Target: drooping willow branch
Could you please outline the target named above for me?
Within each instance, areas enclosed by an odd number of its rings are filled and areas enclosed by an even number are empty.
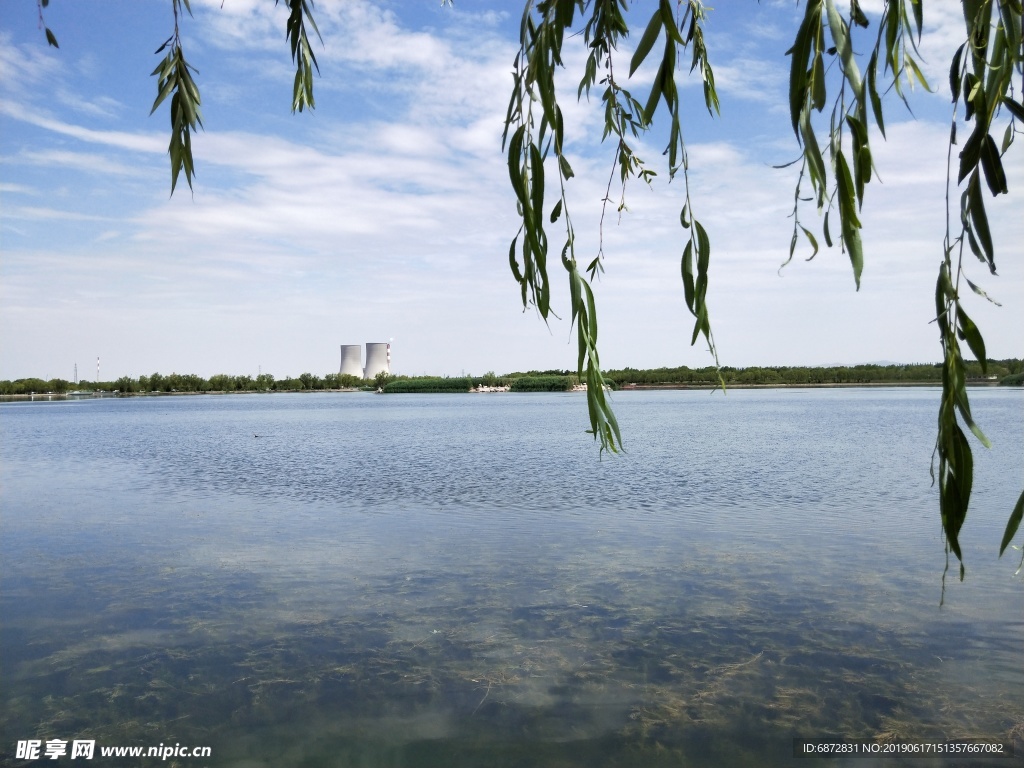
[[[190,0],[171,0],[174,19],[173,33],[154,53],[168,52],[151,74],[158,77],[157,94],[150,115],[170,96],[171,137],[168,148],[171,166],[171,194],[173,195],[180,172],[184,170],[187,183],[192,189],[192,179],[195,174],[191,140],[192,132],[202,127],[201,96],[193,75],[198,73],[186,59],[182,47],[179,23],[185,12],[192,16]],[[293,87],[292,112],[314,109],[313,71],[320,71],[306,32],[307,21],[319,39],[320,34],[312,14],[312,0],[285,0],[289,13],[286,25],[286,33],[296,71]],[[57,44],[48,28],[47,37],[52,45]],[[49,0],[40,0],[40,10]],[[275,6],[282,1],[275,0]]]
[[[577,12],[583,17],[582,36],[589,52],[576,97],[589,96],[593,87],[601,84],[605,123],[602,141],[614,137],[614,162],[623,191],[618,211],[625,209],[624,190],[629,178],[637,177],[648,183],[657,173],[646,166],[630,143],[648,129],[661,103],[668,113],[670,139],[666,149],[670,180],[681,169],[685,178],[689,170],[681,123],[681,102],[676,81],[677,58],[689,47],[692,51],[691,71],[698,70],[703,80],[706,107],[711,111],[719,110],[713,75],[703,40],[704,6],[696,0],[678,4],[678,14],[667,0],[661,0],[650,19],[629,66],[631,77],[664,36],[664,52],[644,107],[615,77],[614,54],[629,28],[623,15],[624,3],[575,0],[550,0],[527,4],[520,24],[520,46],[513,74],[514,86],[507,113],[503,144],[508,154],[508,168],[522,224],[510,247],[509,262],[526,307],[532,304],[545,321],[550,311],[546,218],[552,225],[564,215],[566,236],[560,257],[569,277],[572,320],[578,333],[578,376],[587,383],[590,430],[603,450],[618,451],[622,439],[607,397],[599,363],[596,307],[592,286],[579,269],[574,232],[569,216],[565,182],[573,177],[572,167],[564,151],[565,127],[556,92],[555,73],[562,65],[562,46],[567,32],[572,33]],[[687,178],[686,201],[679,219],[688,230],[681,266],[686,304],[696,319],[692,341],[703,335],[715,353],[706,298],[711,243],[703,226],[693,216]],[[559,177],[558,198],[549,217],[544,216],[544,165],[549,156]],[[611,197],[611,178],[602,205],[598,252],[585,268],[592,282],[601,271],[604,254],[603,224]]]
[[[973,455],[961,422],[988,448],[989,442],[971,415],[960,341],[965,342],[984,370],[987,363],[983,337],[964,309],[960,292],[961,278],[979,295],[988,296],[965,276],[962,258],[965,244],[995,275],[994,246],[985,210],[983,180],[992,196],[1008,192],[1002,158],[1014,140],[1016,120],[1024,118],[1024,107],[1012,98],[1012,77],[1022,72],[1021,33],[1021,4],[1017,1],[963,0],[967,39],[954,56],[949,80],[955,104],[964,108],[964,120],[975,124],[959,155],[958,185],[965,184],[960,200],[961,233],[953,240],[948,222],[936,291],[936,316],[943,353],[943,378],[936,447],[940,510],[947,548],[960,560],[960,576],[964,573],[959,533],[967,514],[973,483]],[[800,187],[806,169],[823,225],[825,243],[830,245],[829,216],[838,215],[843,248],[848,252],[859,289],[864,263],[858,214],[873,170],[868,121],[873,118],[881,136],[885,136],[882,98],[890,77],[893,90],[906,103],[902,82],[929,87],[915,58],[923,27],[923,0],[891,0],[885,5],[864,78],[854,56],[853,30],[870,26],[867,17],[853,0],[848,18],[842,17],[834,0],[809,0],[791,54],[790,109],[793,129],[802,147],[801,177],[797,182],[791,258],[800,228],[817,253],[817,240],[799,221]],[[827,56],[842,74],[826,134],[828,164],[812,117],[828,104]],[[1009,519],[999,553],[1004,552],[1020,526],[1024,505],[1023,492]],[[995,120],[1003,108],[1011,115],[1000,147],[990,134]],[[958,128],[955,115],[950,140],[950,167]]]

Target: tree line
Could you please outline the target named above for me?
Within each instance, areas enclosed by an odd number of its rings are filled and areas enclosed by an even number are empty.
[[[759,386],[890,384],[942,384],[942,364],[929,364],[832,366],[818,367],[796,366],[751,367],[739,368],[727,366],[716,368],[712,366],[695,369],[686,367],[639,370],[630,368],[607,371],[603,376],[620,387],[632,384],[644,386],[695,385],[718,385],[723,380],[727,386]],[[1020,385],[1024,379],[1024,365],[1020,359],[988,360],[985,370],[977,361],[965,362],[967,380],[976,384],[996,382],[1005,385]]]
[[[125,395],[164,393],[315,391],[347,389],[382,390],[388,393],[435,392],[464,392],[479,386],[508,386],[514,391],[560,391],[570,389],[580,381],[575,372],[567,370],[529,370],[497,375],[492,371],[477,377],[398,376],[382,374],[372,381],[346,374],[330,373],[320,376],[307,372],[295,377],[276,378],[271,374],[262,372],[259,376],[219,374],[206,378],[193,374],[153,374],[132,378],[125,375],[114,381],[73,383],[62,379],[25,378],[12,381],[0,379],[0,395],[65,394],[75,391],[115,393]],[[692,368],[686,367],[647,369],[626,368],[604,371],[604,380],[614,388],[637,386],[719,386],[722,379],[729,386],[768,386],[900,384],[942,384],[942,364],[871,365],[811,367],[803,366]],[[1024,360],[1011,358],[1000,360],[989,359],[985,369],[976,361],[966,363],[967,379],[977,383],[1024,386]]]
[[[166,374],[154,373],[148,376],[144,375],[135,378],[124,376],[112,381],[82,381],[74,383],[59,378],[47,380],[36,378],[0,381],[0,395],[23,395],[43,393],[65,394],[74,391],[97,392],[109,392],[127,395],[160,393],[244,392],[297,391],[329,390],[369,387],[369,383],[358,377],[346,374],[331,373],[321,376],[306,372],[296,377],[275,378],[272,374],[262,373],[256,376],[219,374],[206,378],[193,374]]]

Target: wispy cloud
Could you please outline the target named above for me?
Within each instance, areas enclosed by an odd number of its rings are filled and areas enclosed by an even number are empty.
[[[166,153],[166,139],[155,135],[128,132],[90,129],[73,123],[36,114],[31,111],[19,109],[17,105],[6,101],[0,103],[0,114],[28,123],[37,127],[86,142],[126,150],[151,153]]]
[[[63,150],[45,150],[39,151],[25,150],[12,157],[7,161],[44,166],[51,166],[66,170],[72,169],[117,176],[132,176],[142,178],[148,176],[143,169],[113,159],[108,155],[87,152]]]

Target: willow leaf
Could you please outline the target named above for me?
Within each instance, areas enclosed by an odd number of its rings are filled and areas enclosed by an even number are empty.
[[[1004,552],[1016,534],[1024,516],[1024,492],[1023,490],[1012,512],[1008,521],[1000,547],[999,554],[1001,557]]]
[[[652,16],[631,60],[629,74],[631,78],[650,52],[658,38],[663,27],[661,11],[659,7]]]

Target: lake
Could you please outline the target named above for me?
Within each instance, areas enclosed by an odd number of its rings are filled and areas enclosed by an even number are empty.
[[[206,745],[210,758],[109,758],[110,765],[261,766],[654,766],[899,765],[900,759],[793,760],[793,738],[920,742],[978,739],[1016,745],[1016,759],[915,758],[907,766],[1023,765],[1024,748],[1024,595],[1018,550],[996,557],[1005,522],[1024,482],[1024,391],[972,390],[973,413],[995,448],[976,447],[975,493],[962,537],[968,577],[960,584],[953,561],[943,589],[944,545],[929,469],[935,434],[938,389],[854,389],[619,392],[612,395],[628,453],[601,458],[587,428],[584,394],[378,395],[359,393],[160,397],[1,404],[0,765],[22,765],[16,742],[84,739],[103,745]],[[67,756],[44,764],[90,764]]]

